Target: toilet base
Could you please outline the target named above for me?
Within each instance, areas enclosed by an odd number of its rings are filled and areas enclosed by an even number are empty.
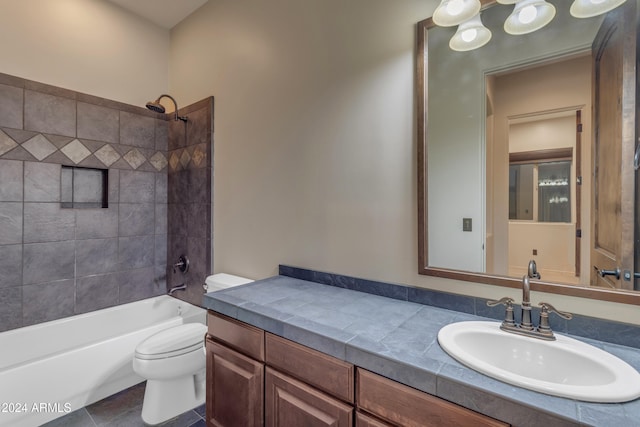
[[[203,370],[195,375],[190,375],[172,379],[164,380],[147,380],[142,411],[142,418],[144,422],[150,425],[155,425],[164,422],[185,412],[196,408],[205,403],[205,371]]]

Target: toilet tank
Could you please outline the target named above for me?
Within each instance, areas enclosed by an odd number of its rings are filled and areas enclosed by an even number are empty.
[[[207,292],[212,292],[229,288],[236,286],[253,282],[253,280],[246,278],[229,274],[223,273],[218,273],[207,277],[205,281],[207,288]]]

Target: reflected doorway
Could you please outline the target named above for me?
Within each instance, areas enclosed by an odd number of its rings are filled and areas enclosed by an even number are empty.
[[[580,283],[580,250],[579,237],[581,230],[579,207],[581,192],[580,136],[577,124],[581,115],[580,110],[542,114],[538,112],[530,116],[509,120],[508,142],[509,152],[509,176],[508,263],[509,275],[518,276],[525,274],[525,268],[531,258],[544,268],[545,279],[574,284]]]
[[[487,201],[486,268],[488,273],[519,277],[525,274],[528,261],[534,258],[545,281],[579,285],[589,285],[590,192],[591,136],[591,54],[586,53],[563,60],[487,76],[486,159]],[[583,150],[581,141],[588,141]]]

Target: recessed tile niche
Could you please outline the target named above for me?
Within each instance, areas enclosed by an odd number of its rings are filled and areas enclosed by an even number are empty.
[[[108,208],[108,170],[104,169],[99,169],[76,167],[62,166],[61,173],[61,208]]]

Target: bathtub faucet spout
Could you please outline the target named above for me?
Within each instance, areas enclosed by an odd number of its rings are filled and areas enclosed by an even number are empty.
[[[186,290],[187,286],[183,282],[183,284],[176,286],[173,287],[169,289],[168,294],[172,296],[175,292],[182,290]]]

